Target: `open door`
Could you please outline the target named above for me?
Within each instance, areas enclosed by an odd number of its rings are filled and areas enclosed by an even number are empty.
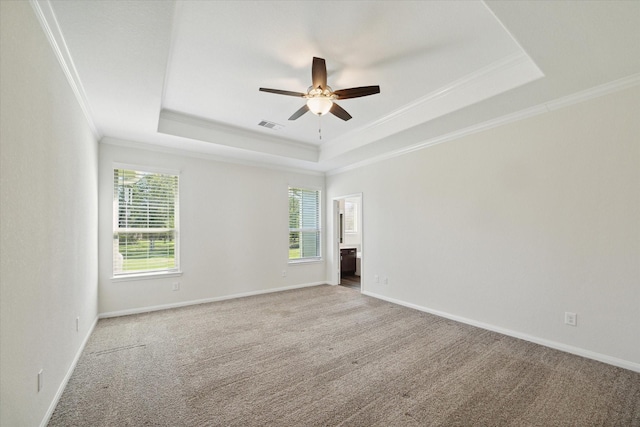
[[[334,268],[332,274],[332,283],[360,291],[364,289],[362,277],[363,264],[363,212],[362,193],[337,197],[333,199],[333,217],[334,221],[333,234],[333,239]]]

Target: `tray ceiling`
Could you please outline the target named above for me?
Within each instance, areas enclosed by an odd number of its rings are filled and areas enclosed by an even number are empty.
[[[33,3],[66,59],[88,113],[103,141],[152,147],[316,171],[331,171],[431,141],[619,79],[636,84],[640,67],[637,42],[640,38],[640,2],[484,2],[242,1],[105,1],[37,1]],[[311,57],[326,58],[329,85],[336,89],[380,84],[381,94],[338,102],[354,117],[348,123],[330,115],[320,118],[309,113],[292,122],[286,119],[304,103],[302,99],[258,92],[259,86],[305,92],[311,81]],[[258,126],[263,120],[278,124],[277,130]]]

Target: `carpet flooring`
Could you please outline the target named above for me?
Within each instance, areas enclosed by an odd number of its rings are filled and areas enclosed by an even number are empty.
[[[341,286],[319,286],[99,321],[50,420],[49,426],[496,426],[640,426],[640,374],[378,300]]]

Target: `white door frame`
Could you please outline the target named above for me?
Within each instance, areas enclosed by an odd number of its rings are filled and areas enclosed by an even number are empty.
[[[364,291],[364,245],[364,225],[363,193],[355,193],[331,198],[333,210],[332,214],[333,220],[332,240],[333,254],[333,263],[334,267],[331,273],[331,284],[335,285],[339,285],[340,281],[340,271],[341,267],[340,258],[340,244],[339,201],[345,199],[359,197],[360,199],[360,214],[361,220],[359,225],[360,227],[361,241],[360,250],[361,254],[360,269],[360,277],[361,283],[360,292]]]

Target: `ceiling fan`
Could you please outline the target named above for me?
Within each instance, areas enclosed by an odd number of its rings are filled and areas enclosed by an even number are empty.
[[[295,120],[300,117],[308,111],[320,116],[330,113],[345,121],[349,120],[353,117],[334,101],[367,96],[380,93],[380,86],[368,86],[343,89],[334,91],[331,87],[327,85],[327,73],[325,59],[314,57],[312,65],[312,84],[305,93],[265,88],[259,88],[260,91],[296,97],[306,98],[307,102],[288,119]]]

